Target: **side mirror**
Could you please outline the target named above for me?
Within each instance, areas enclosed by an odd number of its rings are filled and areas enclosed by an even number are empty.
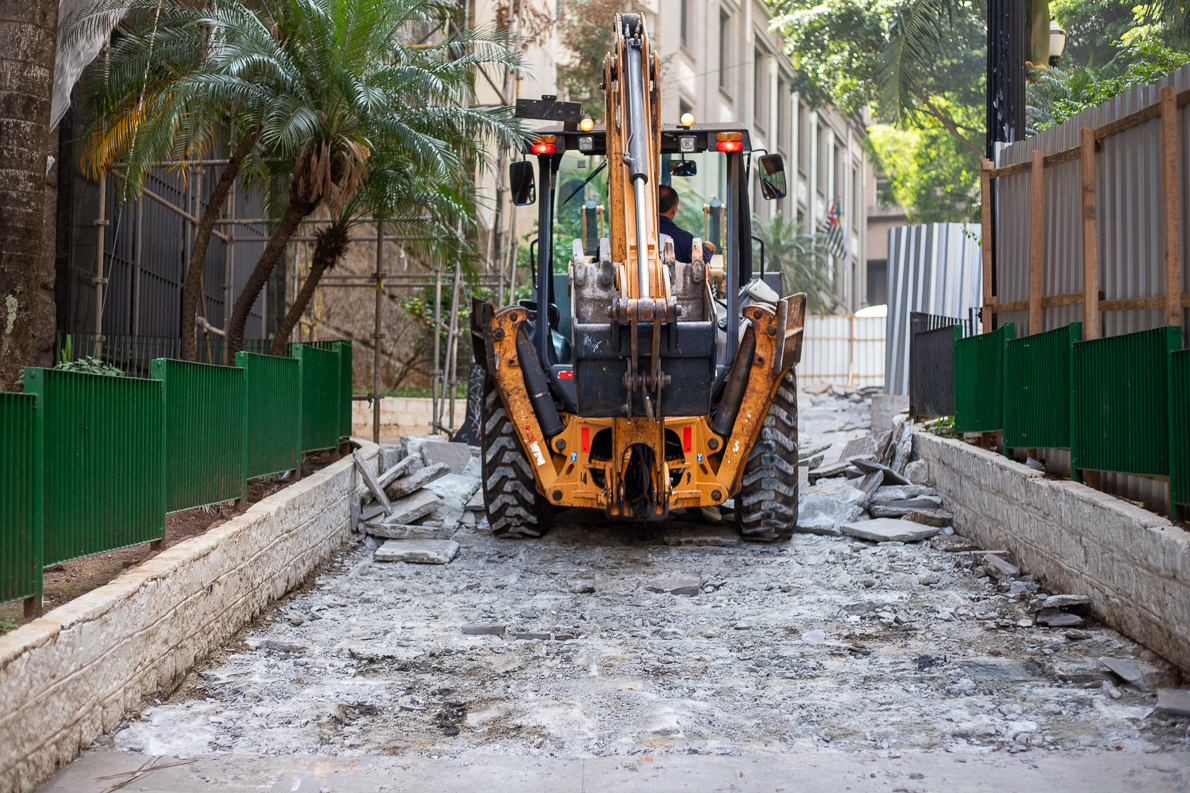
[[[515,161],[510,164],[509,175],[510,191],[514,205],[519,206],[533,205],[536,199],[534,170],[531,161]]]
[[[783,158],[781,154],[766,154],[758,159],[760,167],[758,173],[761,183],[763,199],[768,200],[783,199],[787,194],[787,189]]]
[[[697,175],[697,163],[693,160],[669,160],[668,165],[669,175],[681,177],[692,177]]]

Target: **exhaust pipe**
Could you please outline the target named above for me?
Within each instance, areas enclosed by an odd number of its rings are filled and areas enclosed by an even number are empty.
[[[517,333],[516,346],[518,362],[522,371],[527,391],[543,433],[548,438],[552,438],[562,432],[564,426],[552,398],[548,381],[534,352],[523,324]]]
[[[727,379],[719,409],[711,423],[710,427],[713,432],[722,436],[729,435],[735,423],[748,383],[756,347],[756,341],[754,328],[750,323],[744,333],[732,368]]]

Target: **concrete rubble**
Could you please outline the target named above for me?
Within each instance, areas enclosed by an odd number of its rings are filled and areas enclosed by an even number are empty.
[[[496,754],[539,759],[617,755],[634,762],[659,755],[779,755],[814,751],[873,752],[886,759],[921,750],[966,762],[995,753],[1029,753],[1039,759],[1061,752],[1169,752],[1187,749],[1187,705],[1180,672],[1150,651],[1095,620],[1079,592],[1050,592],[1003,547],[982,549],[945,527],[870,515],[877,505],[916,500],[947,510],[929,481],[897,485],[869,480],[842,454],[850,441],[870,434],[865,393],[831,386],[799,396],[801,444],[841,467],[802,490],[802,498],[853,517],[773,546],[740,541],[727,504],[716,523],[693,511],[654,525],[612,524],[593,510],[561,510],[549,535],[533,541],[496,540],[484,524],[477,474],[451,472],[417,491],[474,518],[460,521],[449,537],[458,552],[447,565],[380,563],[380,549],[422,542],[414,539],[362,540],[308,585],[265,614],[250,634],[204,662],[177,689],[104,740],[106,748],[151,754],[214,755],[420,756],[482,762]],[[872,440],[872,462],[910,474],[912,429],[896,421],[892,430]],[[1080,628],[1046,627],[1040,616],[1078,616]],[[1136,669],[1141,684],[1174,693],[1144,692],[1108,660]],[[398,462],[414,453],[425,468],[425,442],[401,444]],[[401,526],[433,530],[428,513]],[[878,534],[889,523],[904,534]]]
[[[475,526],[477,522],[475,512],[483,509],[478,458],[467,444],[446,442],[436,435],[424,438],[403,438],[400,446],[382,447],[381,462],[388,466],[378,476],[364,472],[370,495],[360,506],[360,531],[375,541],[374,560],[415,564],[446,564],[453,560],[460,546],[450,540],[462,525]]]

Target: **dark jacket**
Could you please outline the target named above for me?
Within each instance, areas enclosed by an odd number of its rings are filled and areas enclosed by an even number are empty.
[[[659,233],[668,235],[673,239],[675,258],[678,262],[691,263],[692,257],[693,235],[677,226],[672,219],[661,216],[659,220]],[[710,246],[704,244],[704,262],[709,262],[713,253]]]

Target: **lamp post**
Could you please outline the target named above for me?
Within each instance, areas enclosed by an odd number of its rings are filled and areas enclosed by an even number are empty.
[[[1057,67],[1064,49],[1066,38],[1066,31],[1061,28],[1056,21],[1051,20],[1050,25],[1049,54],[1048,65],[1051,67]]]

